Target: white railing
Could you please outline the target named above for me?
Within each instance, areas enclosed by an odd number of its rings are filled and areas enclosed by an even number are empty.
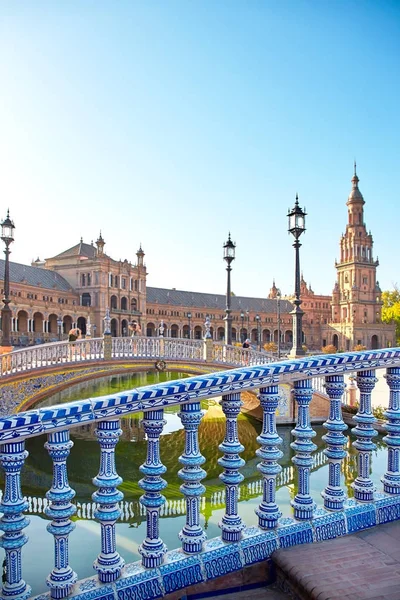
[[[206,341],[174,338],[148,337],[133,337],[111,338],[110,356],[105,355],[104,338],[88,339],[83,339],[72,342],[64,341],[17,349],[10,353],[0,355],[0,377],[27,371],[38,370],[59,364],[118,359],[136,359],[169,360],[181,362],[203,361],[231,366],[248,366],[267,363],[271,361],[271,357],[266,353],[213,343],[211,354],[207,354]]]

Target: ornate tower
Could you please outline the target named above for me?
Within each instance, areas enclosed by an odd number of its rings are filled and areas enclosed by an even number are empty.
[[[337,279],[333,292],[332,301],[332,321],[331,325],[337,332],[333,334],[332,341],[335,346],[343,350],[351,350],[356,345],[361,344],[369,348],[386,346],[384,336],[388,334],[387,326],[381,324],[381,292],[376,277],[376,270],[379,263],[373,256],[373,239],[370,231],[367,231],[364,219],[364,199],[358,187],[359,179],[356,172],[356,163],[354,163],[354,174],[352,180],[352,189],[347,201],[348,213],[348,220],[345,233],[341,236],[340,245],[340,260],[336,261]]]
[[[96,241],[97,249],[97,254],[98,256],[102,256],[104,253],[104,248],[105,242],[103,238],[102,237],[101,230],[100,233],[99,237]]]

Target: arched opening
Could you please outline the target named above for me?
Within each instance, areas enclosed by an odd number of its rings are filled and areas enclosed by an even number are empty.
[[[217,332],[217,337],[218,341],[223,341],[225,336],[225,332],[223,327],[218,327]]]
[[[183,338],[189,338],[189,327],[188,325],[184,325],[183,328],[183,334],[182,332]]]
[[[83,293],[82,296],[82,306],[86,306],[90,307],[91,305],[91,297],[90,293]]]
[[[70,315],[66,315],[63,319],[63,332],[64,334],[69,332],[72,327],[72,318]]]
[[[271,338],[271,334],[270,330],[266,329],[264,329],[262,333],[262,338],[263,344],[268,343],[270,342]]]
[[[233,342],[237,341],[237,332],[236,328],[232,328],[232,340]]]
[[[132,298],[130,303],[131,307],[131,311],[137,311],[137,300],[136,298]]]
[[[110,308],[115,310],[116,309],[118,308],[118,301],[117,296],[113,295],[112,295],[110,299]]]
[[[292,344],[293,342],[293,334],[291,330],[286,330],[284,336],[284,340],[286,344]]]
[[[334,345],[337,350],[339,346],[338,341],[338,335],[336,334],[334,334],[332,338],[332,341],[333,347]]]
[[[77,322],[77,326],[80,330],[82,334],[82,335],[86,335],[86,318],[82,316],[79,316]]]
[[[171,337],[174,338],[178,338],[179,336],[179,329],[178,325],[174,324],[171,327]]]
[[[378,349],[379,345],[378,341],[378,337],[377,335],[373,335],[371,339],[371,349]]]
[[[37,333],[38,334],[42,334],[43,332],[43,316],[41,313],[37,312],[33,314],[33,323],[32,321],[33,332]]]
[[[28,315],[26,311],[22,310],[18,312],[17,317],[17,331],[23,333],[27,333],[28,329]]]
[[[48,332],[51,334],[57,335],[58,334],[57,325],[57,315],[53,314],[50,314],[48,320]]]
[[[128,308],[128,301],[126,297],[122,297],[121,300],[121,310],[127,310]]]
[[[257,329],[252,329],[251,334],[251,338],[250,338],[253,343],[257,344],[258,339],[257,336]]]
[[[128,321],[125,319],[123,319],[121,323],[121,329],[122,335],[123,337],[127,337],[129,334],[128,325]]]
[[[243,343],[248,337],[248,331],[245,327],[242,331],[242,337]]]
[[[202,339],[202,327],[197,325],[194,329],[194,339]]]
[[[154,337],[155,335],[155,327],[154,323],[148,323],[146,329],[146,333],[147,337]]]
[[[210,327],[210,334],[212,339],[214,339],[214,328],[212,327]]]
[[[115,318],[111,320],[111,324],[110,329],[111,327],[111,333],[112,337],[117,337],[118,335],[118,322]]]

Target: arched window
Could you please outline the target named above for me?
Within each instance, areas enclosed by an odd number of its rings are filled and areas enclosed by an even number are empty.
[[[83,293],[82,296],[82,306],[91,306],[91,297],[90,293]]]

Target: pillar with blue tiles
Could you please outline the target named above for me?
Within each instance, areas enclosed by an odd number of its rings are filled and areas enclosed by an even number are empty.
[[[296,426],[292,433],[296,440],[290,444],[292,448],[296,453],[292,460],[297,468],[298,474],[298,492],[295,497],[291,502],[294,512],[294,517],[299,520],[308,520],[312,518],[316,505],[310,494],[310,476],[313,463],[313,459],[312,454],[317,448],[312,439],[317,433],[311,428],[310,419],[310,406],[313,392],[310,379],[295,381],[292,392],[295,400],[298,406],[298,413]]]
[[[48,434],[45,446],[53,462],[53,475],[52,488],[45,494],[50,503],[45,509],[45,514],[53,520],[47,527],[47,531],[54,536],[54,548],[55,564],[53,569],[45,581],[50,589],[51,598],[58,599],[67,597],[73,584],[77,581],[77,575],[69,564],[69,535],[75,529],[75,525],[70,519],[76,512],[76,507],[71,502],[75,495],[75,491],[69,486],[67,470],[67,460],[73,443],[70,439],[69,429]]]
[[[223,457],[218,459],[218,464],[225,469],[219,476],[225,485],[225,513],[219,524],[222,539],[227,542],[235,542],[240,540],[245,525],[242,521],[238,513],[238,487],[245,477],[238,470],[244,466],[245,462],[238,454],[244,450],[243,446],[239,441],[237,420],[242,403],[240,397],[240,392],[235,392],[223,396],[221,404],[226,420],[225,438],[219,446],[220,451],[224,453]]]
[[[31,590],[22,577],[21,548],[28,542],[28,537],[23,533],[23,529],[29,524],[30,520],[22,513],[29,507],[21,492],[21,470],[28,453],[25,449],[25,441],[5,443],[1,446],[0,461],[5,474],[5,489],[1,502],[0,509],[3,515],[0,521],[0,529],[4,532],[0,540],[0,546],[5,549],[6,571],[0,597],[3,600],[23,600],[31,596]]]
[[[200,466],[206,462],[199,449],[198,436],[198,430],[203,414],[201,410],[200,402],[194,402],[183,404],[178,414],[184,427],[185,433],[185,447],[184,452],[179,458],[179,462],[184,466],[177,474],[184,482],[180,487],[181,492],[184,494],[186,503],[186,522],[179,534],[183,551],[189,554],[200,552],[207,536],[200,525],[200,497],[205,491],[205,487],[201,484],[201,480],[206,476],[206,472]]]
[[[388,422],[384,426],[388,434],[383,439],[387,445],[388,449],[388,457],[387,470],[381,480],[383,484],[383,488],[385,493],[396,495],[400,494],[400,367],[392,367],[387,369],[386,374],[386,380],[389,387],[389,398],[388,409],[383,413]]]
[[[355,435],[357,439],[352,443],[358,452],[357,461],[357,468],[358,476],[351,485],[354,491],[354,498],[361,502],[371,502],[374,498],[375,487],[370,477],[371,455],[376,448],[372,440],[377,434],[373,426],[373,424],[376,420],[372,412],[371,395],[377,380],[374,370],[366,370],[361,372],[357,372],[356,382],[360,392],[360,401],[358,411],[354,418],[357,424],[353,429],[351,433]]]
[[[160,436],[166,422],[163,418],[163,409],[155,410],[146,411],[144,415],[143,424],[144,430],[147,437],[147,453],[146,462],[140,466],[140,471],[146,476],[139,481],[139,485],[145,492],[140,499],[141,504],[145,507],[146,511],[147,525],[147,534],[145,539],[139,547],[139,552],[142,556],[142,565],[147,568],[156,567],[162,564],[167,549],[159,535],[159,514],[161,506],[165,503],[165,498],[160,492],[167,486],[167,482],[160,476],[166,472],[166,467],[160,462]]]
[[[115,449],[122,432],[119,419],[112,419],[98,422],[95,432],[100,446],[100,466],[98,475],[93,478],[93,482],[99,489],[93,493],[92,498],[97,505],[94,515],[101,525],[101,551],[93,565],[98,574],[99,580],[103,583],[115,581],[120,575],[125,562],[116,550],[116,521],[120,518],[121,512],[118,504],[123,498],[123,493],[116,488],[124,480],[116,473],[115,456]]]
[[[276,527],[282,514],[275,500],[276,488],[276,478],[282,469],[277,460],[282,459],[283,453],[279,448],[282,443],[282,438],[278,435],[276,427],[276,411],[279,401],[279,389],[277,384],[261,388],[258,396],[263,412],[263,424],[261,434],[257,437],[257,441],[262,447],[255,452],[261,458],[261,462],[257,465],[257,469],[263,474],[263,499],[259,506],[255,511],[258,517],[260,528],[266,530]]]
[[[330,400],[329,416],[327,421],[322,425],[327,429],[327,433],[322,437],[327,446],[323,453],[328,458],[329,466],[329,479],[328,484],[321,493],[324,500],[324,507],[329,510],[335,511],[339,511],[343,510],[346,495],[341,485],[341,465],[348,453],[344,450],[347,440],[343,432],[347,427],[342,418],[341,401],[345,388],[344,375],[330,375],[325,378],[325,388]]]

